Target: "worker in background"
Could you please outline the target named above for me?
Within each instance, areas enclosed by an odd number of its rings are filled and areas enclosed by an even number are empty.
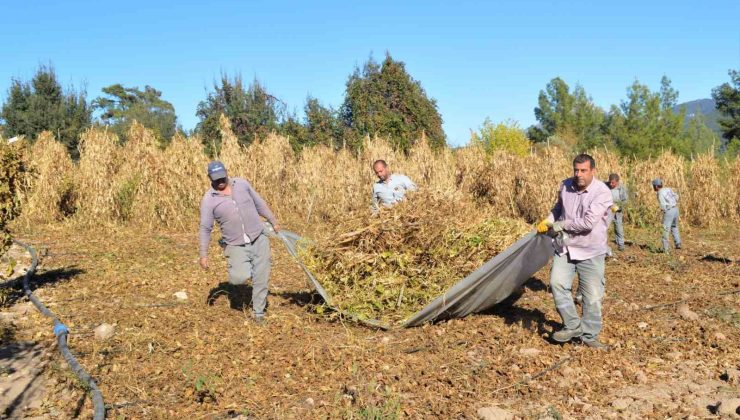
[[[373,164],[373,168],[374,172],[378,178],[378,181],[374,183],[372,196],[373,208],[376,212],[379,209],[381,204],[385,206],[391,206],[404,199],[406,192],[411,191],[415,191],[417,188],[416,184],[412,182],[410,178],[402,174],[392,173],[387,163],[383,160],[376,160]]]
[[[620,182],[620,175],[613,173],[609,175],[607,184],[611,191],[613,203],[609,216],[609,223],[614,223],[615,239],[619,251],[624,251],[625,244],[624,239],[623,212],[624,207],[628,200],[628,194],[626,186]]]
[[[664,187],[662,179],[653,179],[652,184],[653,188],[656,193],[660,208],[663,214],[662,221],[663,230],[662,241],[662,252],[668,253],[670,248],[669,237],[669,230],[673,237],[674,243],[676,249],[681,249],[681,242],[678,225],[679,219],[679,213],[678,204],[679,198],[678,194],[668,187]]]

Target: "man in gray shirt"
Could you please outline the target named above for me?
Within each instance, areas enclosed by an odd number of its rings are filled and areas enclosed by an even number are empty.
[[[373,169],[379,180],[373,186],[373,193],[372,198],[374,210],[378,210],[381,204],[385,206],[391,206],[404,199],[405,195],[407,191],[414,191],[418,188],[407,176],[400,174],[392,173],[385,160],[376,160],[373,164]]]
[[[607,184],[611,191],[613,203],[609,213],[609,223],[614,223],[615,231],[615,238],[619,251],[624,251],[624,245],[623,208],[628,200],[628,193],[626,187],[620,183],[620,178],[618,174],[613,173],[609,175]]]
[[[660,208],[663,213],[662,224],[663,228],[662,243],[662,252],[668,253],[670,248],[669,239],[669,230],[672,235],[676,249],[681,249],[681,241],[678,227],[679,215],[678,205],[679,197],[671,188],[664,187],[662,179],[654,179],[652,182],[653,189],[657,194]]]
[[[227,259],[229,282],[233,285],[244,285],[248,279],[252,277],[252,303],[255,322],[259,324],[264,323],[271,263],[269,240],[263,233],[263,225],[260,216],[266,218],[278,233],[280,227],[273,213],[265,202],[248,181],[241,178],[229,178],[225,167],[222,162],[214,161],[208,165],[207,171],[212,186],[205,194],[200,205],[200,228],[199,232],[200,250],[199,264],[204,270],[209,268],[207,253],[214,221],[219,224],[222,237],[220,241]]]

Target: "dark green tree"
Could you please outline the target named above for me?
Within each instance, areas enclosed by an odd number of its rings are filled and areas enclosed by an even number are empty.
[[[115,84],[101,89],[106,96],[96,98],[93,102],[93,107],[102,111],[100,118],[103,123],[110,126],[112,131],[116,133],[121,140],[125,141],[127,133],[132,123],[136,121],[153,132],[162,145],[167,145],[177,131],[177,119],[174,107],[170,102],[161,99],[162,92],[147,85],[142,92],[138,87],[125,87],[120,84]]]
[[[740,155],[740,71],[733,70],[729,70],[730,83],[725,83],[713,89],[712,96],[716,103],[716,109],[720,112],[722,116],[719,120],[722,135],[725,140],[723,147],[729,154],[736,155]]]
[[[713,153],[720,148],[721,141],[713,130],[707,126],[705,117],[700,113],[697,114],[690,118],[686,125],[682,143],[677,146],[677,151],[684,156],[689,156],[711,152]]]
[[[86,100],[86,94],[84,90],[78,92],[73,88],[63,90],[57,79],[54,69],[50,66],[40,66],[30,83],[14,79],[9,89],[7,102],[3,104],[0,115],[4,123],[4,135],[9,136],[23,135],[30,139],[34,140],[40,132],[47,130],[53,132],[57,139],[65,145],[70,153],[75,158],[78,154],[77,146],[81,132],[92,124],[92,111]]]
[[[538,98],[538,106],[533,110],[540,125],[528,128],[528,134],[531,139],[539,142],[552,139],[574,149],[583,150],[604,144],[606,140],[603,131],[605,112],[595,105],[582,86],[576,85],[572,92],[566,82],[557,77],[550,81],[544,90],[540,91]]]
[[[232,129],[241,145],[248,145],[256,138],[265,136],[272,131],[280,131],[280,125],[285,116],[285,104],[269,93],[256,78],[248,88],[244,87],[241,76],[237,74],[232,80],[226,75],[222,75],[219,82],[214,82],[214,90],[208,93],[207,99],[199,103],[196,114],[200,120],[195,131],[202,135],[207,148],[212,144],[220,147],[219,117],[222,113],[229,119]]]
[[[299,151],[304,147],[308,145],[308,133],[306,127],[300,121],[294,112],[293,114],[287,116],[281,123],[279,129],[280,134],[287,136],[294,151]]]
[[[308,145],[329,145],[336,148],[342,145],[344,134],[344,127],[340,119],[338,111],[330,107],[325,107],[315,98],[308,96],[304,109],[306,119],[305,124],[307,131],[307,137],[306,141]]]
[[[388,137],[393,145],[399,149],[405,151],[425,134],[432,147],[439,147],[445,145],[445,136],[442,126],[442,119],[438,111],[436,101],[429,98],[419,82],[413,79],[406,70],[403,62],[393,60],[389,53],[384,60],[380,65],[371,58],[365,64],[362,69],[358,68],[350,75],[346,84],[345,100],[340,110],[341,120],[353,133],[349,143],[356,144],[362,136],[376,134]]]
[[[623,154],[632,155],[642,158],[658,154],[663,150],[670,150],[680,153],[685,150],[681,143],[684,130],[685,108],[677,113],[673,111],[679,93],[672,88],[670,80],[664,76],[661,81],[661,89],[657,92],[652,92],[649,87],[640,83],[636,80],[627,90],[627,99],[618,107],[612,106],[608,118],[609,132],[615,141],[618,148]]]

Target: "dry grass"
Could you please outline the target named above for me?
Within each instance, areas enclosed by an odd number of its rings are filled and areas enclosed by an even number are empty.
[[[386,140],[379,138],[367,139],[359,153],[319,146],[296,153],[291,149],[287,138],[273,134],[242,149],[225,118],[222,122],[222,146],[219,155],[234,176],[247,177],[268,202],[284,225],[312,233],[338,222],[348,213],[369,209],[372,184],[375,180],[371,167],[373,160],[385,159],[394,171],[407,174],[424,189],[471,203],[499,217],[522,218],[531,223],[545,216],[553,204],[559,183],[570,174],[571,157],[554,147],[540,149],[523,158],[500,153],[488,156],[478,147],[432,150],[425,141],[418,142],[407,155],[395,152]],[[81,159],[74,164],[62,153],[63,149],[48,136],[37,142],[28,162],[35,171],[29,190],[23,197],[26,221],[50,221],[64,218],[79,224],[132,224],[192,231],[196,226],[200,198],[209,185],[203,171],[209,159],[203,154],[200,138],[176,138],[166,150],[159,149],[150,132],[138,125],[133,125],[127,144],[121,146],[113,134],[97,129],[88,130],[81,138]],[[710,156],[699,156],[689,161],[666,152],[655,159],[640,161],[619,158],[613,151],[599,149],[592,152],[597,161],[598,176],[604,180],[610,172],[619,173],[633,195],[627,218],[632,224],[645,225],[658,223],[658,204],[649,182],[657,176],[680,194],[684,222],[696,226],[715,226],[725,222],[740,220],[740,171],[737,160],[721,162]]]

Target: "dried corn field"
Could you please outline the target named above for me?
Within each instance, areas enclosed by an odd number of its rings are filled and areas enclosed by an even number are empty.
[[[37,294],[70,327],[70,348],[97,381],[109,406],[108,417],[134,419],[188,417],[196,419],[261,418],[476,418],[481,408],[496,407],[523,418],[704,418],[723,411],[740,393],[740,281],[740,238],[725,226],[740,221],[740,163],[701,155],[690,161],[665,153],[649,161],[624,160],[608,150],[593,150],[601,179],[616,171],[634,194],[628,210],[627,250],[607,262],[603,340],[614,348],[606,355],[576,344],[554,345],[546,339],[560,324],[549,290],[547,267],[531,278],[520,292],[490,312],[411,329],[375,330],[317,311],[321,302],[306,282],[305,276],[278,241],[273,241],[270,308],[266,326],[257,326],[249,320],[249,292],[235,290],[225,283],[226,264],[213,240],[211,271],[197,266],[198,203],[208,185],[204,170],[208,162],[199,138],[178,137],[165,149],[160,149],[148,131],[135,125],[126,144],[105,131],[91,130],[82,137],[79,162],[72,162],[48,133],[23,154],[30,174],[17,194],[24,213],[11,225],[14,235],[35,245],[44,259],[34,285]],[[475,242],[488,224],[505,219],[524,229],[549,212],[560,180],[569,176],[572,157],[555,148],[536,149],[525,158],[500,153],[489,155],[477,148],[432,150],[422,140],[406,155],[397,153],[381,138],[368,139],[360,153],[317,147],[294,153],[285,137],[271,136],[242,149],[224,122],[220,157],[233,175],[248,178],[273,209],[284,227],[316,240],[335,259],[347,258],[337,236],[367,228],[347,240],[362,242],[365,249],[409,243],[412,249],[458,237]],[[394,171],[405,173],[420,186],[419,196],[437,203],[409,213],[427,215],[440,229],[427,232],[385,232],[369,217],[370,193],[375,178],[370,166],[378,158],[386,159]],[[47,396],[26,415],[53,418],[90,418],[91,403],[57,354],[51,354],[45,373]],[[684,249],[674,256],[650,252],[658,240],[658,204],[649,182],[658,176],[681,194]],[[12,333],[2,335],[53,347],[52,326],[15,291],[1,309]],[[470,268],[487,255],[446,255],[455,267]],[[104,322],[115,327],[115,335],[106,341],[95,339],[93,329]],[[403,256],[391,255],[370,264],[406,264]],[[512,238],[504,238],[481,253],[494,253]],[[181,290],[188,295],[184,301],[172,296]],[[395,290],[385,303],[398,304]],[[399,216],[398,228],[409,227]]]
[[[469,200],[500,217],[521,218],[531,223],[546,215],[553,202],[559,182],[570,175],[570,157],[557,148],[544,148],[522,158],[500,152],[489,156],[480,148],[431,150],[423,139],[414,146],[408,155],[397,153],[382,138],[367,139],[360,153],[320,146],[294,153],[287,138],[274,135],[241,149],[225,118],[222,122],[223,145],[219,154],[232,175],[247,178],[266,199],[284,225],[298,230],[340,220],[345,213],[367,209],[370,204],[370,190],[375,179],[370,166],[375,159],[385,159],[393,170],[408,175],[425,190],[446,195],[452,200]],[[204,171],[209,158],[202,152],[201,139],[178,137],[164,150],[159,148],[153,135],[141,126],[133,125],[128,142],[121,146],[112,134],[99,130],[86,131],[81,141],[79,162],[73,163],[47,132],[32,146],[28,163],[34,174],[22,196],[25,223],[64,221],[80,224],[134,225],[190,231],[196,227],[199,200],[208,185]],[[610,172],[617,172],[633,194],[626,218],[639,226],[658,222],[658,206],[649,181],[658,177],[680,194],[684,221],[695,227],[717,226],[730,221],[740,221],[740,160],[727,161],[709,156],[699,156],[689,161],[666,152],[646,162],[622,159],[609,150],[593,150],[599,177],[604,180]]]

